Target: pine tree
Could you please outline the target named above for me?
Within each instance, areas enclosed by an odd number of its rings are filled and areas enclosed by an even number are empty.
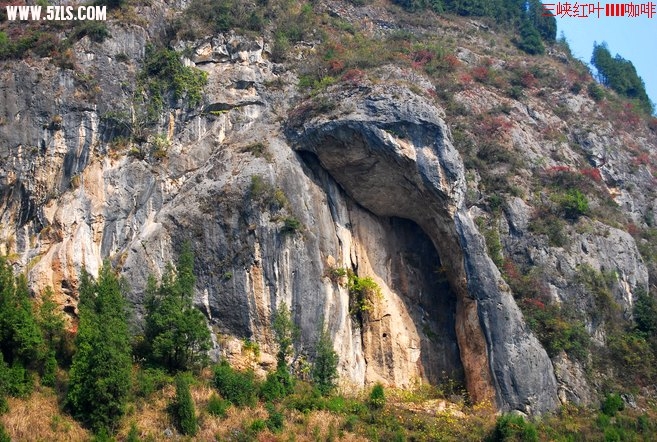
[[[44,345],[42,336],[32,310],[27,282],[24,276],[15,277],[11,266],[4,257],[0,257],[0,371],[0,398],[6,395],[15,396],[23,396],[32,391],[32,376],[29,370],[38,368],[43,358]]]
[[[176,395],[172,410],[174,414],[174,420],[176,421],[179,430],[182,434],[192,436],[196,434],[198,425],[194,404],[190,391],[188,380],[183,374],[179,374],[176,378]]]
[[[76,341],[78,349],[73,358],[71,370],[67,404],[74,416],[95,431],[99,432],[112,430],[123,413],[126,400],[130,390],[131,368],[131,354],[127,307],[123,293],[124,288],[107,261],[100,270],[98,279],[95,283],[89,274],[83,270],[80,283],[79,323]]]
[[[337,367],[339,361],[339,357],[335,351],[327,329],[323,327],[315,347],[315,355],[311,374],[314,384],[323,395],[328,395],[336,388],[338,376]]]
[[[204,363],[205,356],[211,345],[211,338],[204,315],[193,306],[194,287],[195,281],[193,270],[193,255],[190,245],[186,243],[180,256],[177,268],[168,265],[159,287],[153,277],[149,277],[148,295],[146,305],[146,327],[145,334],[147,346],[148,358],[153,362],[162,366],[171,371],[187,370],[200,363]]]
[[[595,42],[591,62],[598,71],[598,79],[604,85],[611,88],[619,94],[628,98],[636,100],[642,110],[649,114],[653,112],[654,108],[647,94],[643,80],[638,75],[634,66],[631,61],[625,59],[619,55],[612,57],[605,41],[599,45]]]

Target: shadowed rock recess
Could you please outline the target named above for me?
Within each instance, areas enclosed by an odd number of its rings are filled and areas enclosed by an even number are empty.
[[[450,142],[447,127],[435,108],[418,97],[402,89],[375,89],[356,97],[324,97],[336,103],[337,108],[330,114],[304,120],[294,120],[288,134],[296,150],[313,154],[328,173],[354,201],[379,217],[395,217],[413,221],[423,231],[434,246],[456,299],[455,328],[467,388],[475,401],[495,398],[498,405],[504,410],[515,409],[531,412],[540,412],[554,408],[557,403],[557,387],[551,363],[545,351],[528,329],[499,272],[485,252],[485,244],[464,206],[465,176],[460,157]],[[350,103],[350,109],[343,109],[337,103]]]

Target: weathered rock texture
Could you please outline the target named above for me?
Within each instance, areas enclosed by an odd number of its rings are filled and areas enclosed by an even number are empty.
[[[285,301],[303,333],[297,351],[309,355],[322,323],[329,329],[340,358],[340,369],[344,382],[361,385],[379,381],[403,387],[421,380],[436,383],[446,376],[465,382],[474,401],[492,400],[500,409],[540,412],[556,408],[559,399],[587,403],[593,396],[577,365],[561,357],[554,365],[526,324],[475,223],[478,208],[467,202],[466,172],[441,108],[408,86],[408,81],[425,85],[422,76],[393,67],[383,71],[376,83],[334,87],[304,102],[296,93],[296,76],[268,60],[265,41],[224,34],[176,46],[191,56],[184,61],[209,73],[203,106],[195,110],[173,102],[160,122],[159,131],[170,143],[165,155],[150,155],[148,144],[139,145],[139,155],[129,155],[132,146],[117,142],[116,113],[132,111],[135,79],[148,37],[161,31],[134,26],[110,26],[113,38],[100,45],[84,39],[76,45],[78,72],[52,67],[47,60],[8,63],[0,72],[0,175],[1,215],[0,246],[20,271],[26,271],[35,292],[52,285],[60,303],[73,315],[76,309],[78,276],[83,265],[94,275],[105,258],[117,266],[132,286],[130,296],[139,317],[147,275],[159,275],[185,240],[191,240],[196,253],[197,305],[205,312],[216,335],[217,351],[231,356],[239,353],[239,338],[257,340],[265,355],[261,365],[270,367],[275,349],[270,325],[273,312]],[[555,299],[577,296],[571,282],[578,264],[618,272],[619,282],[613,294],[629,313],[636,287],[647,287],[648,275],[630,234],[598,224],[587,233],[570,232],[572,248],[555,248],[527,230],[533,209],[520,198],[508,200],[501,225],[505,253],[548,269]],[[556,119],[536,101],[513,103],[511,138],[529,158],[549,157],[550,149],[561,149],[575,159],[568,146],[549,146],[537,135],[538,125]],[[610,187],[634,178],[619,155],[609,155],[601,136],[610,128],[579,130],[575,137],[593,158],[605,157],[600,166]],[[331,269],[348,268],[361,277],[373,277],[383,294],[366,316],[353,314],[345,282],[329,278]],[[638,219],[653,210],[655,201],[624,189],[619,196]],[[473,90],[455,97],[468,107],[494,106],[505,101],[491,92]],[[589,99],[564,103],[594,112]],[[598,324],[589,323],[590,333],[596,336]]]

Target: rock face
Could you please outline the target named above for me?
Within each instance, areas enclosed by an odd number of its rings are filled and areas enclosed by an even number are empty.
[[[197,305],[207,316],[218,342],[215,352],[230,356],[239,354],[241,338],[259,342],[265,367],[276,350],[270,326],[273,314],[284,301],[303,333],[296,350],[309,358],[322,325],[328,328],[340,357],[340,370],[344,384],[362,386],[378,381],[405,388],[421,381],[437,383],[447,376],[465,384],[473,401],[492,401],[499,409],[538,413],[556,408],[559,399],[585,403],[594,399],[578,365],[561,356],[553,362],[527,326],[474,221],[478,209],[467,202],[466,171],[442,108],[397,77],[426,82],[419,74],[392,67],[376,81],[333,87],[304,101],[297,93],[296,76],[268,60],[265,41],[226,34],[175,45],[188,56],[184,62],[209,74],[202,107],[193,110],[172,102],[159,123],[158,133],[168,143],[164,154],[153,155],[154,139],[144,143],[137,154],[118,139],[117,110],[131,112],[138,69],[149,37],[160,30],[112,26],[113,38],[100,45],[85,38],[75,46],[79,71],[54,68],[45,60],[6,63],[9,68],[1,70],[0,129],[0,246],[19,270],[26,271],[35,293],[50,285],[66,312],[76,315],[78,276],[83,266],[94,275],[108,258],[129,282],[138,322],[148,274],[159,276],[187,239],[196,251]],[[570,283],[579,264],[587,263],[596,270],[614,270],[619,276],[613,295],[630,316],[635,288],[648,286],[648,274],[631,236],[624,231],[597,224],[587,232],[572,233],[572,248],[553,247],[527,230],[533,209],[519,197],[506,202],[501,230],[505,253],[554,271],[549,281],[558,300],[579,299],[584,310],[588,297],[578,298]],[[356,311],[344,277],[334,277],[341,268],[374,280],[382,291],[366,312]],[[605,163],[605,174],[618,180],[629,178],[619,159]],[[646,213],[648,201],[622,193],[637,217]],[[605,155],[597,136],[581,134],[592,155]],[[515,137],[531,145],[528,156],[541,153],[531,129]],[[586,324],[593,336],[600,324]],[[532,109],[536,121],[544,117]]]

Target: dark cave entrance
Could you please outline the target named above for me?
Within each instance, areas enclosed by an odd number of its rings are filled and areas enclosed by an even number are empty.
[[[420,341],[420,361],[422,374],[431,384],[438,384],[448,379],[461,383],[465,382],[456,333],[456,309],[457,297],[447,279],[447,270],[442,264],[438,253],[432,241],[419,225],[408,219],[394,217],[389,219],[390,231],[396,250],[390,262],[391,274],[390,288],[399,295],[404,302],[416,328]]]

